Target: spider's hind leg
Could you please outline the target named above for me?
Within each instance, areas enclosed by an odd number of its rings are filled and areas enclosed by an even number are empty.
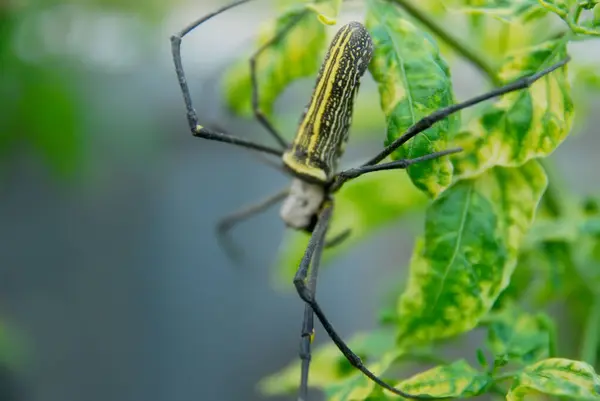
[[[284,199],[287,195],[289,191],[289,187],[284,189],[257,203],[246,207],[230,214],[220,219],[216,226],[216,232],[219,243],[228,257],[236,264],[241,264],[242,254],[239,248],[234,244],[229,235],[230,230],[239,223],[264,211]]]

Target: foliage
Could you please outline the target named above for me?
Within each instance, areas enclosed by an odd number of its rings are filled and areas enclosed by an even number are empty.
[[[361,334],[349,341],[370,369],[405,391],[449,398],[465,398],[487,393],[505,396],[507,400],[519,400],[540,394],[589,400],[600,400],[600,378],[594,369],[599,367],[600,343],[600,207],[595,199],[580,200],[563,192],[559,197],[550,157],[571,132],[575,115],[569,68],[577,70],[577,81],[590,90],[598,90],[600,79],[597,66],[581,65],[575,60],[525,89],[477,106],[461,116],[453,115],[416,137],[392,155],[392,159],[411,158],[456,145],[464,147],[464,152],[409,168],[406,173],[390,172],[366,176],[351,183],[337,195],[338,205],[331,230],[334,234],[347,227],[355,229],[347,244],[325,253],[325,263],[385,225],[395,223],[403,214],[424,208],[424,233],[417,239],[410,263],[406,289],[397,292],[397,305],[386,329]],[[448,58],[459,55],[479,66],[491,83],[503,84],[540,71],[567,56],[569,43],[591,39],[600,33],[600,4],[592,0],[460,0],[419,2],[420,13],[405,1],[366,0],[365,25],[373,37],[375,51],[368,71],[377,84],[387,132],[383,145],[392,141],[423,116],[455,102]],[[331,343],[314,351],[310,385],[324,391],[328,400],[372,400],[395,399],[351,367]],[[283,83],[269,66],[262,71],[261,94],[266,109],[270,111],[277,97],[291,81],[316,73],[316,61],[325,49],[324,41],[311,41],[309,35],[305,45],[272,51],[269,58],[279,57],[279,70],[290,61],[290,52],[306,54],[307,70],[289,74]],[[480,366],[471,366],[466,360],[438,361],[435,356],[447,340],[459,338],[476,329],[488,331],[484,349],[474,350]],[[556,300],[562,301],[573,318],[582,345],[577,351],[560,345],[554,320],[544,311]],[[289,279],[296,268],[307,242],[306,234],[292,233],[284,242],[277,263],[277,274]],[[294,360],[287,368],[260,382],[262,391],[271,395],[297,391],[300,363]],[[425,356],[438,366],[401,381],[392,369],[400,363],[419,361]],[[443,28],[447,20],[461,18],[471,40],[465,45]],[[250,99],[250,89],[228,82],[229,98]]]
[[[373,1],[368,8],[366,27],[372,34],[375,53],[369,70],[378,85],[381,98],[381,106],[386,116],[387,134],[386,145],[394,141],[408,128],[427,115],[440,108],[452,105],[454,98],[448,65],[442,58],[433,38],[406,19],[400,9],[389,2],[381,1]],[[393,160],[417,157],[447,148],[448,132],[458,124],[458,115],[455,114],[436,124],[392,154]],[[452,173],[452,163],[446,158],[439,158],[430,161],[413,165],[407,169],[408,175],[416,186],[435,197],[450,185]]]
[[[78,72],[85,63],[69,63],[68,59],[48,56],[48,48],[59,43],[74,42],[69,28],[76,19],[87,12],[100,13],[110,11],[117,13],[131,13],[140,3],[130,0],[89,0],[84,2],[56,0],[35,0],[23,2],[10,0],[0,5],[0,65],[2,69],[0,76],[0,107],[3,112],[0,122],[0,157],[8,155],[17,146],[25,144],[33,150],[58,177],[67,178],[78,172],[84,161],[84,126],[86,119],[86,112],[81,94],[77,89]],[[164,15],[165,3],[155,0],[144,2],[143,12],[136,10],[136,16],[149,20]],[[65,27],[60,33],[55,29],[57,21]],[[73,7],[70,13],[60,12],[67,9],[65,2]],[[39,23],[42,14],[46,23]]]
[[[262,28],[257,43],[257,48],[260,49],[273,40],[276,34],[284,29],[295,20],[299,20],[283,37],[264,49],[256,60],[257,81],[259,86],[259,106],[266,115],[271,115],[274,101],[290,83],[297,79],[315,74],[319,67],[321,51],[326,42],[325,27],[312,13],[307,13],[304,7],[294,7],[270,23],[265,24]],[[229,107],[237,113],[248,115],[252,112],[251,96],[239,96],[238,93],[251,93],[250,65],[247,57],[238,61],[236,65],[230,69],[224,80],[224,87],[227,95],[226,100]]]
[[[54,174],[53,178],[68,179],[79,173],[86,161],[85,142],[92,114],[85,102],[90,98],[89,79],[84,92],[79,84],[86,79],[81,79],[88,66],[86,60],[75,59],[74,43],[85,43],[87,51],[95,54],[106,52],[106,46],[94,41],[95,27],[85,26],[87,16],[100,19],[110,12],[112,19],[110,28],[117,32],[114,15],[128,15],[128,24],[135,22],[134,18],[147,20],[163,18],[165,9],[175,4],[155,0],[145,1],[142,8],[136,0],[37,0],[19,1],[9,0],[0,4],[0,162],[6,158],[13,162],[15,154],[21,155],[21,150],[30,151]],[[9,375],[14,371],[21,375],[29,356],[27,352],[32,346],[17,323],[0,315],[0,399],[14,399],[9,395],[12,379]],[[20,180],[30,175],[14,174],[13,165],[2,165],[0,176],[4,179]],[[19,267],[15,260],[10,267],[9,258],[5,257],[2,274],[4,280],[7,272]],[[73,26],[86,29],[91,37],[78,38],[72,30]],[[47,208],[47,199],[40,195],[45,191],[41,189],[35,200],[40,209]],[[20,185],[21,189],[39,187],[39,179]],[[132,133],[126,129],[118,137],[121,142]],[[25,205],[21,210],[11,210],[10,213],[30,213]],[[93,150],[105,157],[105,151]],[[6,226],[7,231],[14,231],[13,227]],[[109,116],[116,121],[121,117]],[[107,38],[109,43],[117,37]]]

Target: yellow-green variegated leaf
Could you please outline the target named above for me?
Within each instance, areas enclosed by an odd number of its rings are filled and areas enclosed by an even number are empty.
[[[450,337],[471,330],[491,308],[499,295],[508,284],[516,263],[521,242],[531,225],[535,211],[547,184],[546,174],[536,160],[517,168],[497,167],[489,170],[476,178],[461,180],[448,189],[427,209],[425,235],[418,240],[411,260],[408,284],[398,303],[400,333],[398,340],[401,345],[426,344],[433,340]]]
[[[491,377],[484,373],[478,371],[473,368],[464,360],[459,360],[451,364],[440,366],[427,370],[399,383],[396,387],[408,393],[415,394],[427,394],[436,398],[466,398],[475,396],[481,393],[491,381]]]
[[[541,395],[564,397],[570,400],[586,400],[593,401],[600,400],[600,378],[589,364],[582,362],[557,358],[551,358],[539,362],[526,368],[521,374],[517,376],[507,396],[507,401],[519,401],[531,399],[539,399]]]
[[[350,236],[343,242],[335,247],[326,250],[323,254],[322,268],[337,256],[346,252],[366,237],[387,224],[391,224],[408,212],[424,208],[426,204],[426,197],[412,185],[405,174],[399,175],[393,171],[384,171],[374,174],[369,174],[347,183],[336,195],[336,201],[331,226],[328,232],[328,238],[331,238],[347,229],[352,229]],[[289,230],[281,246],[275,266],[276,272],[276,284],[283,284],[288,288],[307,246],[309,237],[306,233]]]
[[[317,13],[318,19],[323,23],[327,25],[335,25],[337,17],[341,8],[342,0],[328,0],[326,1],[322,1],[309,3],[306,7],[310,10]]]
[[[451,364],[439,366],[425,371],[399,383],[391,383],[397,388],[411,394],[420,395],[426,395],[438,399],[469,398],[483,393],[492,380],[490,376],[474,369],[464,360],[459,360]],[[334,399],[341,401],[358,400],[380,401],[386,400],[399,400],[398,396],[388,391],[375,386],[371,386],[372,392],[365,396],[367,386],[359,388],[363,391],[354,390],[353,397],[339,397]],[[342,385],[339,385],[340,390],[336,393],[341,393]],[[328,398],[329,401],[334,398]]]
[[[463,147],[464,151],[453,157],[456,176],[463,178],[474,176],[494,166],[519,166],[532,159],[547,156],[555,150],[569,134],[573,118],[573,105],[565,66],[536,81],[529,89],[507,94],[497,101],[480,108],[467,126],[466,131],[456,136],[456,143]],[[507,57],[500,71],[502,81],[507,82],[536,73],[566,57],[564,42],[552,41],[514,53]]]
[[[324,389],[330,388],[335,389],[338,383],[344,383],[347,379],[362,375],[347,360],[333,343],[329,342],[325,345],[317,348],[313,352],[311,361],[309,387]],[[394,348],[395,334],[390,330],[380,330],[370,333],[363,333],[353,336],[347,344],[367,363],[378,360],[384,356],[389,350]],[[300,380],[300,363],[299,359],[289,364],[285,369],[263,379],[259,384],[259,388],[262,393],[270,396],[297,393]]]
[[[378,391],[381,388],[374,382],[361,373],[357,373],[341,381],[328,386],[324,389],[327,401],[361,401],[366,400],[373,401],[382,399],[384,395],[373,397],[373,393]],[[385,354],[376,362],[366,364],[367,368],[372,372],[381,377],[390,366],[402,355],[402,351],[396,349]],[[399,396],[394,396],[397,400]]]
[[[509,361],[514,361],[525,364],[532,364],[550,356],[551,329],[548,325],[549,318],[542,314],[530,314],[520,309],[518,305],[509,302],[502,310],[491,314],[484,320],[488,330],[487,344],[496,359],[503,359]]]
[[[296,7],[283,14],[275,20],[267,22],[262,28],[258,37],[256,49],[270,41],[292,21],[297,18],[301,18],[287,33],[283,38],[272,44],[263,51],[258,58],[256,64],[259,93],[259,106],[266,115],[270,115],[274,104],[277,98],[289,84],[298,79],[315,75],[318,71],[321,62],[322,52],[326,44],[326,34],[325,27],[315,16],[313,12],[308,12],[303,8]],[[228,107],[237,114],[249,116],[252,112],[252,88],[248,53],[239,60],[227,71],[223,82],[226,100]]]
[[[594,37],[600,36],[600,26],[597,25],[594,20],[589,20],[581,22],[576,22],[575,12],[577,13],[577,0],[538,0],[543,7],[559,16],[569,27],[576,34]]]
[[[518,21],[507,22],[496,18],[485,18],[478,31],[477,36],[473,38],[474,43],[480,49],[485,49],[485,53],[488,59],[495,65],[501,63],[508,52],[512,52],[518,49],[527,48],[539,42],[539,38],[546,34],[548,21],[545,19],[537,19],[533,21],[525,23]]]
[[[449,69],[432,37],[407,19],[400,8],[388,1],[378,0],[368,0],[366,26],[371,34],[374,44],[374,54],[368,69],[378,84],[381,100],[381,106],[387,121],[387,144],[401,136],[407,128],[435,110],[453,104],[454,98]],[[392,159],[414,158],[447,148],[448,139],[458,123],[458,115],[453,115],[418,135],[392,154]],[[408,168],[408,175],[417,187],[434,197],[441,193],[452,181],[452,165],[448,158],[444,157],[416,164]]]
[[[568,15],[571,9],[573,9],[577,2],[577,0],[538,0],[540,4],[544,7],[560,16],[562,18],[566,18]]]

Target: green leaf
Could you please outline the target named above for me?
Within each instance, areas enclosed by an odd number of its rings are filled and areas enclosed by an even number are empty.
[[[556,241],[563,241],[568,242],[575,241],[579,235],[579,231],[576,222],[571,218],[549,219],[544,219],[538,218],[528,234],[527,239],[529,246],[533,246],[537,245],[541,242]]]
[[[467,6],[452,7],[450,11],[454,11],[468,14],[479,15],[488,15],[508,23],[518,20],[527,20],[544,15],[539,11],[543,9],[537,0],[479,0],[481,1],[469,2]]]
[[[600,292],[600,239],[596,236],[582,235],[575,244],[577,248],[577,252],[574,252],[573,258],[579,275],[584,281],[589,289],[594,292]]]
[[[344,186],[336,196],[336,202],[331,227],[328,231],[328,239],[347,229],[352,229],[350,236],[341,244],[324,252],[323,257],[323,266],[338,256],[349,250],[359,242],[387,224],[391,224],[409,211],[414,211],[424,207],[426,203],[426,198],[421,192],[414,188],[405,174],[399,174],[393,171],[383,171],[376,174],[366,175],[350,182]],[[308,235],[304,233],[295,231],[289,231],[281,246],[275,266],[277,274],[276,278],[277,284],[283,284],[288,287],[308,244]]]
[[[570,131],[573,118],[573,105],[565,66],[534,83],[531,88],[508,94],[494,103],[485,105],[478,109],[476,117],[471,120],[464,132],[457,136],[456,142],[465,149],[453,157],[456,176],[465,178],[476,175],[495,166],[503,166],[510,167],[522,165],[531,159],[548,156],[561,144]],[[566,57],[564,42],[558,41],[550,41],[533,47],[521,50],[507,57],[500,71],[499,75],[505,83],[539,71]]]
[[[530,364],[549,357],[551,334],[547,325],[548,319],[545,315],[539,314],[533,315],[526,313],[513,303],[508,303],[501,311],[493,313],[486,318],[485,324],[488,328],[487,345],[496,357],[505,357],[509,361],[514,361],[525,364]]]
[[[0,154],[10,151],[16,142],[25,138],[32,147],[41,157],[53,172],[62,178],[72,178],[82,163],[81,111],[77,96],[64,76],[56,70],[23,64],[6,56],[4,76],[0,78],[0,85],[5,84],[0,91],[0,107],[5,114],[0,120]]]
[[[256,65],[259,94],[259,106],[266,115],[271,115],[275,101],[288,85],[298,79],[315,75],[320,67],[322,51],[326,44],[326,37],[325,26],[311,13],[306,13],[304,8],[295,7],[276,19],[263,25],[257,41],[257,49],[270,41],[295,18],[301,18],[281,39],[267,47],[257,59]],[[226,100],[228,107],[237,114],[249,116],[252,114],[252,89],[248,55],[242,58],[227,71],[223,82]]]
[[[42,70],[35,68],[35,75],[27,77],[23,82],[25,88],[20,105],[20,118],[26,128],[25,132],[32,143],[56,172],[64,176],[71,176],[81,164],[82,148],[82,139],[80,133],[80,109],[77,103],[76,95],[59,75],[47,70]],[[30,117],[33,110],[35,110],[35,118]]]
[[[325,345],[314,350],[311,362],[309,386],[315,388],[337,388],[337,384],[342,382],[349,378],[364,377],[361,373],[353,367],[334,344],[330,342]],[[347,344],[362,358],[365,363],[376,361],[385,355],[387,351],[394,348],[395,333],[391,330],[380,330],[370,333],[363,333],[353,336]],[[300,360],[295,360],[285,368],[275,374],[262,379],[259,385],[260,391],[266,395],[279,395],[297,392],[300,379]]]
[[[580,88],[584,90],[594,90],[596,91],[600,90],[600,74],[596,65],[577,65],[576,67],[575,86]],[[600,7],[596,6],[599,11]]]
[[[541,361],[526,368],[515,380],[507,396],[507,401],[516,401],[529,399],[529,396],[539,396],[543,394],[554,396],[568,397],[568,399],[585,400],[600,400],[600,378],[595,372],[593,367],[583,362],[557,358],[552,358]]]
[[[459,360],[449,365],[439,366],[418,374],[398,384],[397,387],[406,392],[416,394],[427,394],[437,398],[464,398],[476,396],[481,393],[491,381],[489,375],[478,371],[473,368],[464,360]]]
[[[381,106],[387,121],[387,144],[401,136],[405,130],[423,117],[440,108],[453,104],[454,98],[449,69],[432,37],[409,21],[396,5],[380,0],[369,0],[366,25],[372,36],[375,50],[369,68],[371,74],[378,84],[381,100]],[[453,115],[435,125],[411,140],[404,146],[392,154],[392,159],[413,158],[448,148],[448,138],[458,124],[459,116]],[[452,177],[452,165],[447,157],[416,164],[407,169],[409,177],[417,187],[435,197],[450,185]]]
[[[476,354],[477,360],[481,367],[485,369],[488,367],[488,363],[485,355],[483,351],[483,350],[478,348],[476,351]]]
[[[426,344],[433,340],[453,336],[474,328],[482,317],[489,311],[501,292],[508,284],[516,263],[520,245],[533,220],[535,211],[547,184],[545,172],[535,160],[519,168],[495,168],[487,171],[477,178],[460,181],[444,192],[427,210],[424,236],[417,241],[411,262],[408,285],[398,302],[400,327],[399,343],[403,345]]]

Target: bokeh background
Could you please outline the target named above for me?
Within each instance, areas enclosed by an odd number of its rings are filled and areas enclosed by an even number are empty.
[[[245,266],[235,269],[219,248],[212,229],[218,218],[281,188],[288,179],[260,163],[248,152],[193,138],[188,132],[184,109],[170,57],[170,35],[198,16],[213,10],[224,2],[214,0],[176,1],[95,0],[64,2],[56,0],[0,1],[0,401],[115,401],[262,400],[254,386],[261,377],[276,371],[296,357],[303,306],[290,286],[286,289],[273,284],[273,263],[285,231],[275,209],[239,226],[233,236],[245,252]],[[318,296],[343,336],[376,326],[377,314],[390,291],[403,279],[414,236],[420,229],[420,216],[411,216],[384,229],[336,261],[322,273]],[[197,110],[206,124],[216,123],[232,132],[269,143],[270,139],[256,122],[232,117],[222,105],[219,78],[226,65],[245,52],[259,23],[274,13],[270,2],[253,2],[207,23],[183,42],[183,57]],[[600,182],[598,152],[600,115],[592,112],[579,119],[574,133],[554,156],[567,187],[578,193],[597,194]],[[375,114],[354,131],[347,161],[368,156],[381,146],[384,130],[382,116]],[[456,92],[459,99],[482,90],[484,82],[473,69],[456,58],[452,63]],[[278,110],[293,114],[305,105],[313,79],[293,85],[278,104]],[[572,48],[574,55],[589,62],[600,61],[600,46],[589,42]],[[371,107],[377,100],[373,82],[364,84],[358,106]],[[600,102],[589,93],[580,93],[589,111],[598,110]],[[294,119],[284,128],[289,137],[293,134]],[[357,3],[344,18],[362,10]],[[318,344],[326,340],[319,330]]]

